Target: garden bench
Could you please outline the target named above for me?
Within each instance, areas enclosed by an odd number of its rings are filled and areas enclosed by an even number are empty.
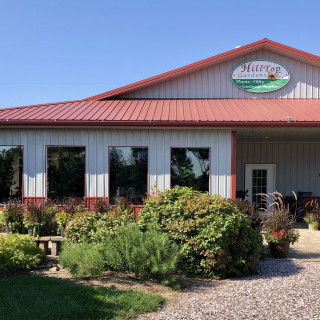
[[[49,242],[51,242],[51,255],[56,256],[58,256],[60,247],[60,243],[64,240],[64,238],[60,236],[45,236],[43,237],[35,237],[34,239],[37,243],[40,248],[44,250],[44,251],[48,256],[49,252]]]

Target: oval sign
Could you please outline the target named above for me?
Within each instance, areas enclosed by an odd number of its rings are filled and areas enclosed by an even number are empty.
[[[233,83],[239,88],[249,92],[262,93],[274,91],[279,89],[286,85],[289,82],[290,76],[288,69],[282,65],[276,62],[268,60],[250,60],[242,63],[235,67],[232,71],[231,78]]]

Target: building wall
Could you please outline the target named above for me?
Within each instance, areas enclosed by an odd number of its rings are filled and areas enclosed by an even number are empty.
[[[230,198],[231,152],[231,131],[225,130],[202,130],[192,129],[174,130],[158,129],[154,130],[136,129],[125,130],[121,129],[35,129],[0,129],[0,145],[22,145],[24,149],[24,180],[24,197],[43,197],[47,195],[45,190],[46,182],[46,145],[86,146],[86,197],[108,197],[108,146],[149,146],[149,193],[152,186],[156,181],[160,190],[170,188],[170,147],[211,147],[211,160],[210,177],[211,193]]]
[[[276,187],[279,192],[285,195],[292,195],[292,190],[296,192],[301,191],[311,191],[313,196],[320,196],[320,143],[308,142],[262,143],[252,143],[238,142],[237,147],[237,190],[244,189],[245,185],[244,176],[245,178],[245,164],[254,164],[259,163],[263,164],[276,163]]]
[[[138,90],[122,96],[124,98],[221,98],[320,98],[320,70],[319,68],[294,59],[265,50],[257,50],[255,52],[206,68],[176,78],[144,89]],[[288,68],[291,76],[289,83],[284,87],[279,90],[268,93],[249,93],[238,88],[231,82],[231,73],[234,67],[240,63],[252,59],[262,59],[273,60],[282,64]]]

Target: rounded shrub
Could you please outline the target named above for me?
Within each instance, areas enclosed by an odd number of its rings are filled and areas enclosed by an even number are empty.
[[[262,240],[260,233],[250,227],[250,222],[246,216],[240,213],[236,207],[229,201],[219,196],[211,196],[206,193],[199,192],[187,187],[175,187],[160,193],[147,199],[145,207],[139,213],[139,222],[142,226],[150,222],[156,223],[174,240],[181,246],[181,254],[185,263],[183,265],[187,271],[197,274],[202,274],[213,278],[231,276],[241,276],[250,274],[253,270],[253,263],[261,256]]]
[[[0,270],[29,270],[37,267],[45,258],[45,254],[28,235],[11,234],[6,236],[0,236]]]

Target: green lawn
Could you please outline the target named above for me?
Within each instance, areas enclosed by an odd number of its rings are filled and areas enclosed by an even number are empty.
[[[20,320],[63,319],[70,320],[74,319],[79,320],[92,319],[130,319],[134,318],[139,314],[155,310],[165,301],[160,295],[151,295],[133,291],[119,291],[111,289],[99,287],[91,287],[73,283],[67,280],[63,280],[36,276],[14,276],[12,277],[0,279],[0,318],[3,320]]]

